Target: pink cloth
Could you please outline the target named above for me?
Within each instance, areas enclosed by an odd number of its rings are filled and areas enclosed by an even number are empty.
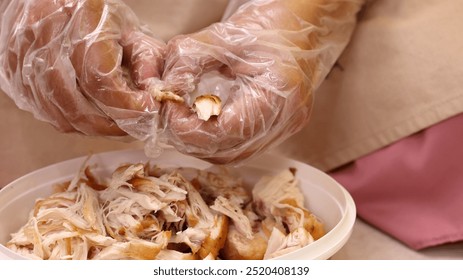
[[[357,204],[358,214],[361,218],[403,242],[413,249],[420,249],[441,244],[463,240],[463,114],[460,114],[371,154],[359,159],[352,164],[329,174],[349,190]]]

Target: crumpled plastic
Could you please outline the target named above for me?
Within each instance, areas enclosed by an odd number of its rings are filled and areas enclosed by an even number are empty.
[[[228,19],[193,34],[176,36],[168,42],[165,67],[163,79],[168,89],[183,96],[188,100],[205,93],[219,96],[224,103],[221,114],[215,119],[205,122],[199,119],[187,106],[191,100],[185,104],[168,103],[161,109],[163,130],[176,148],[182,152],[216,163],[240,162],[282,142],[306,125],[310,116],[313,100],[313,94],[325,78],[348,42],[355,25],[356,15],[364,1],[340,0],[322,0],[312,1],[290,0],[253,0],[243,5]]]
[[[165,43],[155,38],[146,27],[141,24],[134,13],[122,1],[112,0],[59,0],[55,1],[39,0],[13,0],[2,2],[0,7],[2,12],[0,32],[0,80],[2,90],[13,99],[19,108],[33,113],[36,118],[50,123],[59,130],[65,132],[79,132],[87,135],[108,136],[124,136],[130,130],[139,138],[154,126],[158,115],[159,105],[147,89],[153,79],[159,79],[162,73]],[[140,126],[139,130],[133,126]]]
[[[176,36],[166,44],[154,36],[123,2],[115,0],[75,0],[43,1],[14,0],[1,2],[0,53],[0,86],[16,103],[18,107],[33,113],[35,117],[48,122],[61,131],[110,137],[127,135],[145,142],[147,154],[155,156],[163,144],[170,144],[181,152],[216,163],[238,163],[279,144],[305,126],[309,119],[313,100],[313,93],[324,79],[349,41],[362,0],[320,0],[307,2],[303,0],[255,0],[243,5],[229,18],[193,34]],[[200,120],[191,109],[195,96],[214,93],[222,100],[222,112],[208,121]],[[185,102],[158,99],[160,91],[181,95]]]

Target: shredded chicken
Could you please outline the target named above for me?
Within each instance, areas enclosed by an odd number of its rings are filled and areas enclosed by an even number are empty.
[[[221,100],[218,96],[214,95],[201,95],[196,98],[194,103],[193,104],[192,108],[197,114],[199,119],[206,121],[207,121],[213,116],[218,116],[221,112],[222,108],[222,104]]]
[[[122,165],[115,170],[110,178],[97,178],[85,163],[72,181],[60,184],[53,195],[37,200],[25,225],[11,235],[10,241],[6,244],[8,248],[28,258],[73,260],[100,259],[174,259],[182,260],[215,259],[265,259],[280,256],[303,247],[324,235],[323,223],[312,213],[304,207],[304,201],[293,169],[288,169],[275,176],[264,176],[254,187],[251,195],[241,180],[226,170],[214,171],[197,170],[192,168],[164,168],[139,163]]]
[[[176,94],[170,91],[167,91],[161,90],[156,87],[152,87],[148,89],[151,93],[151,94],[155,99],[156,101],[161,102],[167,100],[169,100],[182,103],[184,102],[184,99]]]

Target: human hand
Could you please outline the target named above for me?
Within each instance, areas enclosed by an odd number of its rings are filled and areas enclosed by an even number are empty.
[[[163,56],[165,44],[151,36],[141,25],[128,7],[120,0],[13,0],[0,4],[0,11],[2,23],[0,30],[0,80],[2,89],[13,99],[20,108],[31,112],[39,119],[47,121],[61,131],[68,132],[76,131],[89,135],[118,136],[125,135],[127,128],[135,134],[137,129],[144,130],[140,134],[146,133],[144,125],[149,126],[157,116],[159,104],[148,89],[153,81],[160,78],[163,67]]]
[[[355,16],[362,4],[363,0],[319,0],[315,1],[295,0],[255,0],[242,6],[234,15],[224,22],[214,24],[203,30],[190,35],[181,35],[171,40],[167,46],[165,70],[163,78],[167,89],[185,97],[188,103],[165,102],[161,110],[162,126],[167,137],[177,150],[216,163],[233,163],[241,161],[285,140],[306,125],[310,115],[313,99],[313,93],[324,79],[348,42],[355,24]],[[219,115],[206,121],[200,119],[190,108],[194,96],[205,93],[218,95],[223,100],[223,109]]]

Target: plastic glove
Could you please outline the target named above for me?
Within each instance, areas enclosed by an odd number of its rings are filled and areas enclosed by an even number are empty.
[[[61,131],[70,132],[76,131],[89,135],[119,136],[126,134],[126,130],[134,134],[146,134],[148,130],[145,126],[150,126],[156,122],[159,105],[153,98],[148,88],[152,81],[160,77],[163,67],[163,54],[165,45],[162,41],[155,39],[142,27],[133,13],[123,2],[115,0],[17,0],[1,1],[0,8],[1,19],[0,36],[0,78],[1,88],[16,102],[17,106],[34,114],[36,118],[47,121]]]
[[[324,79],[348,42],[355,24],[356,15],[364,1],[358,0],[254,0],[244,5],[226,21],[212,25],[208,28],[191,35],[175,37],[169,42],[163,79],[167,89],[185,97],[187,103],[166,102],[162,109],[162,124],[166,137],[179,151],[216,163],[237,163],[282,142],[305,126],[309,118],[313,100],[313,93]],[[218,116],[207,121],[200,120],[190,107],[195,95],[207,93],[217,95],[223,100],[223,110]]]

